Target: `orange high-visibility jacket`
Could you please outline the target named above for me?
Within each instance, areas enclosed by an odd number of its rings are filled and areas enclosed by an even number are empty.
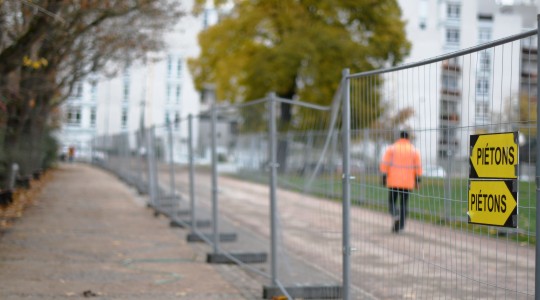
[[[392,188],[400,188],[412,190],[416,187],[415,181],[417,176],[422,176],[422,171],[421,160],[419,151],[416,149],[408,139],[401,138],[387,149],[380,164],[380,170],[382,173],[387,175],[387,187]]]

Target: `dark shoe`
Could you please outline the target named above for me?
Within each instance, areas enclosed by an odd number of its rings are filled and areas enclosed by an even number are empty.
[[[392,228],[392,232],[394,233],[398,233],[400,229],[400,226],[399,222],[400,224],[399,220],[394,220],[394,223]]]

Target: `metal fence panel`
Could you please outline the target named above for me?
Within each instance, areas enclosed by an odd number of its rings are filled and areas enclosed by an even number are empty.
[[[536,48],[536,36],[532,35],[456,56],[389,71],[350,75],[350,83],[352,122],[351,167],[358,166],[358,170],[352,172],[356,179],[352,181],[351,236],[353,248],[351,263],[353,290],[361,290],[379,298],[413,298],[417,299],[450,298],[456,299],[501,298],[523,299],[534,297],[535,273],[536,199],[534,176],[536,128],[536,80]],[[468,223],[468,193],[471,182],[469,178],[470,135],[520,131],[518,229]],[[389,213],[389,191],[381,182],[380,164],[384,153],[399,137],[400,130],[408,130],[414,145],[422,155],[423,175],[419,187],[408,193],[408,217],[403,231],[394,232],[393,219]]]
[[[294,100],[277,98],[274,94],[245,104],[213,105],[213,110],[161,126],[155,126],[135,132],[96,138],[92,143],[93,162],[114,172],[141,192],[149,194],[149,205],[178,224],[191,227],[188,240],[196,238],[209,244],[207,260],[213,264],[223,260],[239,264],[265,284],[265,297],[282,294],[291,297],[361,299],[503,298],[522,299],[535,297],[535,252],[537,225],[535,170],[537,150],[537,31],[406,66],[357,74],[344,73],[343,88],[328,108]],[[518,131],[519,157],[517,191],[517,228],[475,224],[470,221],[469,191],[476,182],[471,180],[471,135]],[[407,131],[414,146],[420,153],[423,172],[420,183],[408,193],[407,220],[402,231],[390,212],[389,190],[382,183],[381,162],[383,155],[399,137],[401,131]],[[487,142],[484,151],[491,151]]]

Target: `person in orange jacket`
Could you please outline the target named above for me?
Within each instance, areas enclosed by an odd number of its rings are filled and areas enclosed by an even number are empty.
[[[386,150],[379,167],[383,177],[383,183],[389,190],[389,211],[394,220],[392,231],[396,233],[404,229],[408,206],[408,200],[410,192],[417,188],[421,178],[422,172],[421,159],[419,151],[413,146],[409,139],[409,135],[407,131],[401,131],[399,139]],[[399,196],[400,204],[399,217],[396,209],[396,203]]]

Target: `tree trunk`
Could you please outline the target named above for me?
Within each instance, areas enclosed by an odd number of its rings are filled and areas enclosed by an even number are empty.
[[[288,103],[280,103],[280,120],[278,130],[277,156],[278,168],[278,172],[282,174],[286,172],[287,170],[288,144],[287,135],[285,134],[289,129],[291,124],[292,116],[292,105]],[[279,96],[286,99],[290,99],[294,96],[294,92],[290,92]]]

